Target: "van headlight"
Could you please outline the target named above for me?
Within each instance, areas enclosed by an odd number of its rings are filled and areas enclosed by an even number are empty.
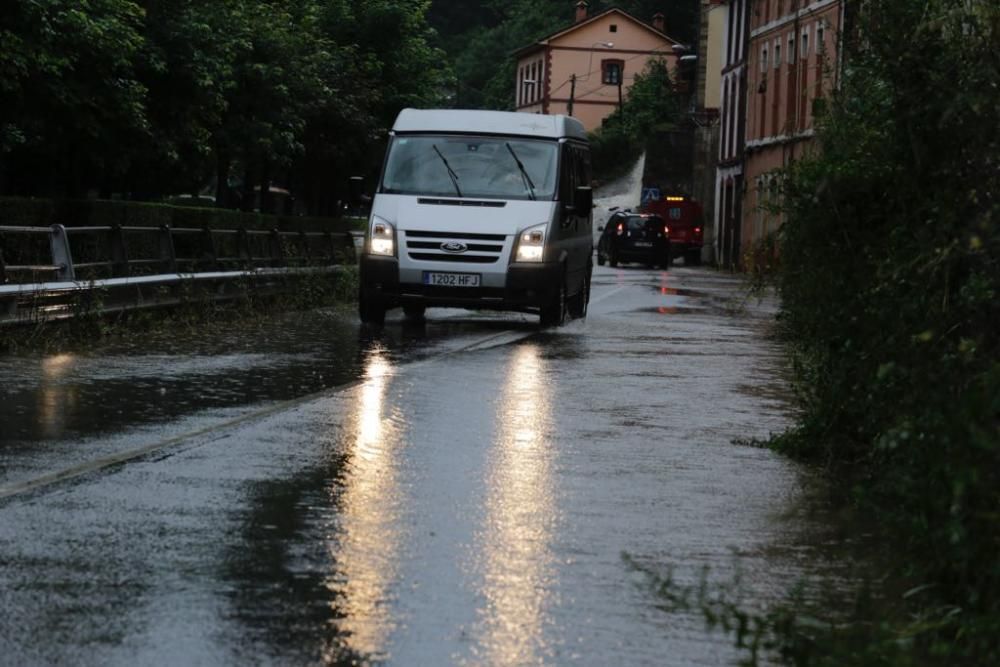
[[[369,254],[383,256],[395,256],[395,232],[394,228],[391,224],[380,218],[373,216],[370,228]]]
[[[533,262],[537,263],[542,262],[547,224],[541,224],[524,230],[519,234],[516,255],[516,262]]]

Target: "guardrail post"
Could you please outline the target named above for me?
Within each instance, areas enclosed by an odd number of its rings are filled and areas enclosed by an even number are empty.
[[[252,268],[252,256],[250,248],[249,235],[245,227],[241,226],[237,231],[237,244],[238,256],[241,261],[241,267],[244,269]]]
[[[213,236],[209,225],[202,226],[202,244],[203,260],[207,261],[212,269],[216,269],[218,265],[217,258],[217,253]]]
[[[280,267],[284,265],[284,253],[281,236],[277,228],[273,228],[270,233],[269,240],[271,260],[272,266],[276,267]]]
[[[52,264],[57,267],[56,272],[56,279],[64,281],[75,281],[75,273],[69,241],[65,227],[60,224],[51,225],[50,240],[50,245],[53,263]]]
[[[120,224],[116,224],[111,227],[109,234],[109,240],[111,259],[112,278],[126,277],[130,274],[127,249],[126,245],[124,232]]]
[[[159,229],[159,256],[162,263],[161,271],[164,273],[177,273],[176,253],[171,228],[167,225],[162,225]]]

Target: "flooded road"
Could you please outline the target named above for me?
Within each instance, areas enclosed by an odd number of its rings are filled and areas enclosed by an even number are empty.
[[[737,555],[751,606],[779,597],[799,578],[823,575],[831,568],[826,527],[796,509],[812,482],[801,469],[769,452],[732,443],[781,430],[788,421],[779,351],[766,337],[775,304],[743,301],[738,280],[706,269],[673,268],[669,273],[628,267],[596,270],[589,318],[556,330],[538,331],[535,317],[430,310],[426,325],[405,325],[392,313],[382,336],[365,336],[352,316],[331,312],[282,316],[241,332],[205,331],[80,355],[0,360],[0,559],[0,655],[15,664],[97,664],[686,665],[732,664],[740,655],[725,637],[711,634],[697,613],[664,613],[648,583],[628,561],[695,583],[707,565],[714,580],[729,581]]]

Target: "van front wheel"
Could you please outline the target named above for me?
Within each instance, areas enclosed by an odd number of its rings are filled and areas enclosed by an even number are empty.
[[[551,300],[540,309],[540,324],[544,327],[556,327],[561,326],[565,323],[567,315],[567,298],[566,294],[567,290],[565,277],[563,277],[557,294],[553,296]]]
[[[580,291],[577,295],[569,299],[568,307],[569,313],[572,317],[580,319],[585,318],[587,314],[590,297],[591,275],[592,267],[588,266],[584,281]]]

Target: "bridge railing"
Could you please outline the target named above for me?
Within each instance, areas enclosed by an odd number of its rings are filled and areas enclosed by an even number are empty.
[[[0,284],[59,282],[158,274],[193,273],[240,269],[327,266],[353,261],[354,243],[350,233],[233,229],[150,227],[68,227],[54,225],[50,227],[0,227]],[[13,247],[5,241],[11,237],[28,238]]]
[[[239,281],[260,290],[289,289],[280,282],[283,277],[335,272],[354,262],[357,233],[233,229],[150,227],[67,227],[56,225],[49,227],[22,227],[0,226],[0,324],[71,316],[73,301],[100,289],[102,308],[107,311],[156,306],[171,302],[169,292],[184,282],[210,286],[215,298],[232,298],[234,290],[226,287]]]

